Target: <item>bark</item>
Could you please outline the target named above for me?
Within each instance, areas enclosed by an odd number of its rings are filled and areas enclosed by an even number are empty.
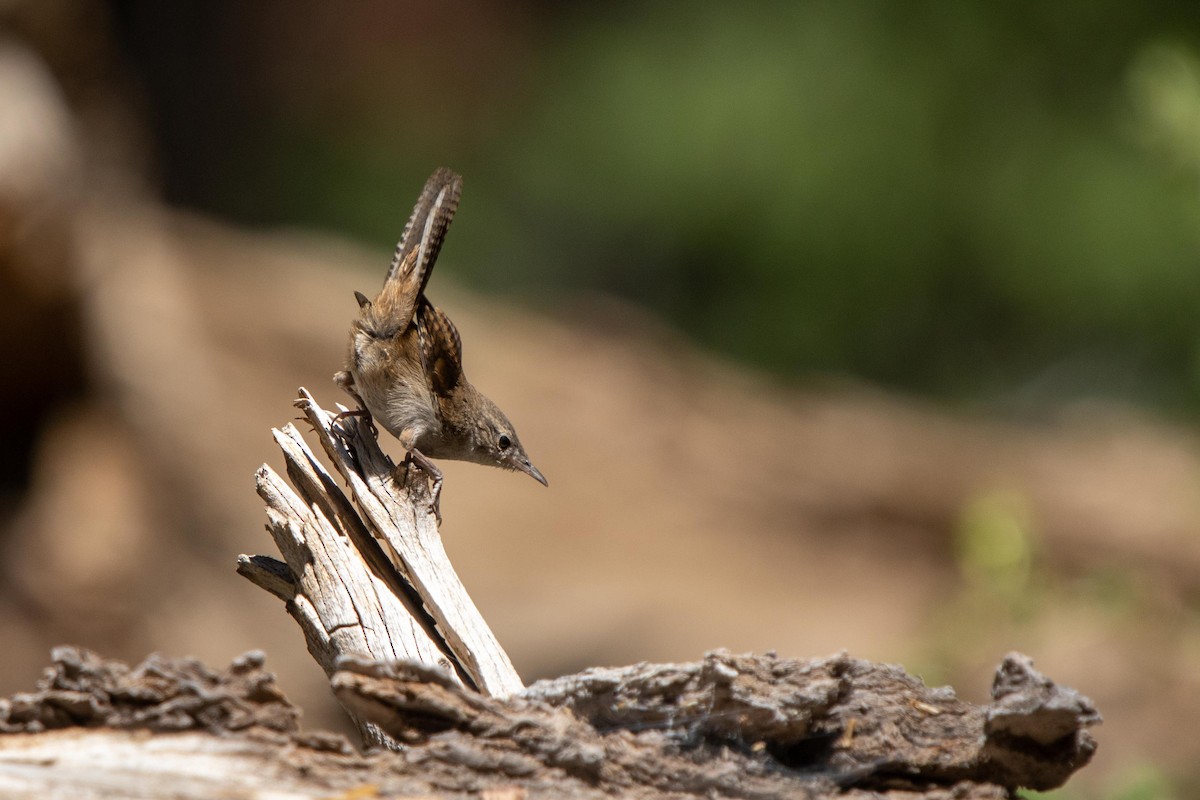
[[[298,732],[298,715],[262,668],[262,654],[247,654],[219,673],[193,661],[152,656],[136,668],[63,646],[35,691],[0,703],[0,794],[17,797],[321,797],[368,788],[380,795],[413,794],[452,797],[489,792],[494,796],[576,798],[796,797],[801,798],[1005,798],[1017,787],[1053,789],[1089,760],[1096,744],[1086,729],[1100,719],[1087,699],[1039,675],[1024,656],[1010,654],[998,669],[991,704],[981,707],[959,700],[949,688],[929,689],[899,668],[840,656],[806,661],[715,652],[696,663],[597,669],[535,684],[519,695],[497,699],[463,686],[440,670],[402,662],[341,661],[332,682],[344,704],[404,745],[359,755],[339,736]]]

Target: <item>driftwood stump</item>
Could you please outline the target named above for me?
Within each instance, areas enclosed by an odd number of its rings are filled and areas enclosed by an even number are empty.
[[[258,491],[267,503],[268,528],[284,559],[241,555],[238,572],[283,601],[371,750],[362,756],[337,736],[298,733],[297,713],[263,670],[261,654],[247,654],[219,674],[195,662],[152,657],[134,669],[73,648],[60,648],[36,691],[0,701],[0,795],[51,797],[309,797],[398,795],[589,798],[609,797],[1004,798],[1017,788],[1052,789],[1089,761],[1097,745],[1087,729],[1100,718],[1088,699],[1041,676],[1027,657],[1010,653],[997,670],[992,703],[981,707],[959,700],[950,688],[929,688],[900,668],[839,656],[808,661],[714,651],[695,663],[599,668],[525,687],[454,573],[440,541],[424,474],[394,467],[361,420],[323,411],[303,389],[298,404],[347,490],[325,469],[291,424],[275,432],[291,486],[266,465],[258,473]]]
[[[294,424],[272,432],[284,454],[290,486],[266,464],[257,473],[258,494],[267,502],[268,529],[285,560],[281,562],[265,556],[239,556],[238,572],[280,598],[303,631],[309,651],[330,676],[342,657],[373,661],[405,660],[441,670],[448,678],[491,696],[506,696],[524,688],[509,659],[465,591],[442,545],[425,475],[416,468],[397,467],[382,451],[363,418],[325,412],[303,388],[296,403],[313,429],[325,454],[348,487],[349,497],[311,451]],[[389,739],[350,710],[367,743],[389,745]]]

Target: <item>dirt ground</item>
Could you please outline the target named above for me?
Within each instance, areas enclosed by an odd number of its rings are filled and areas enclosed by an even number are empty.
[[[460,574],[527,681],[598,665],[693,660],[714,647],[806,657],[838,653],[904,665],[932,684],[950,682],[978,702],[995,663],[1010,649],[1029,653],[1042,671],[1090,696],[1105,717],[1095,761],[1072,786],[1117,788],[1161,769],[1197,778],[1200,738],[1177,735],[1200,713],[1200,628],[1194,611],[1200,574],[1200,444],[1194,432],[1122,408],[1072,407],[1035,424],[1005,421],[838,382],[791,387],[709,357],[639,311],[601,298],[563,297],[554,308],[525,309],[478,297],[435,275],[429,293],[454,319],[464,339],[467,374],[505,409],[550,485],[473,465],[446,464],[442,535]],[[222,664],[248,649],[261,649],[310,729],[340,724],[325,681],[280,605],[233,573],[237,554],[270,551],[252,475],[262,462],[279,463],[268,430],[292,419],[296,387],[306,386],[326,405],[341,399],[329,376],[339,367],[356,291],[378,285],[390,256],[298,231],[251,232],[161,207],[121,157],[73,132],[71,104],[53,91],[31,54],[5,44],[0,53],[0,100],[28,102],[38,136],[5,130],[0,146],[0,376],[8,425],[0,541],[0,695],[30,688],[55,644],[70,642],[134,663],[153,650]]]

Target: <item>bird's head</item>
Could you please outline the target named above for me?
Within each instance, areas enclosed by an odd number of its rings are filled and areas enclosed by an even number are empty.
[[[548,481],[531,462],[522,445],[514,427],[504,414],[491,400],[475,391],[469,429],[469,452],[462,455],[465,460],[525,473],[547,487]]]

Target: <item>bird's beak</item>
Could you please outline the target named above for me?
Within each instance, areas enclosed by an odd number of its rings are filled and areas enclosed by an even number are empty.
[[[543,485],[548,487],[548,482],[539,470],[527,459],[522,459],[517,462],[516,467],[519,471],[526,473]]]

